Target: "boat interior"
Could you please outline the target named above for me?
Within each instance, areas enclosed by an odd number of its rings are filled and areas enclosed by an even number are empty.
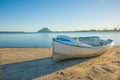
[[[113,40],[107,39],[108,40],[103,40],[101,39],[97,36],[81,37],[77,37],[73,38],[68,36],[62,35],[58,35],[56,39],[55,40],[64,44],[75,46],[86,47],[95,47],[104,46],[111,43]]]

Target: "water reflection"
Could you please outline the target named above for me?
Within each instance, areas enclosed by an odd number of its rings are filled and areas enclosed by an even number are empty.
[[[65,35],[73,37],[88,36],[99,36],[103,39],[113,39],[115,41],[115,45],[120,45],[120,40],[119,42],[120,36],[119,37],[120,33],[120,32],[73,32],[71,33],[26,33],[22,34],[24,33],[14,34],[16,33],[12,34],[0,34],[0,47],[51,47],[52,45],[51,46],[52,40],[52,38],[57,36],[58,35]]]

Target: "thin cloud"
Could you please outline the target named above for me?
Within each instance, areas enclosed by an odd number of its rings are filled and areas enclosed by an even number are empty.
[[[105,0],[100,0],[101,2],[105,2]]]

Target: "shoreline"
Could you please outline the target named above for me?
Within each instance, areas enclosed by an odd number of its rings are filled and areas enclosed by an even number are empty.
[[[8,80],[6,79],[15,80],[54,80],[63,80],[61,79],[70,80],[119,80],[120,78],[120,46],[114,46],[113,49],[99,56],[91,58],[77,59],[68,60],[57,62],[52,61],[51,57],[52,55],[52,48],[0,48],[1,63],[2,69],[3,80]]]

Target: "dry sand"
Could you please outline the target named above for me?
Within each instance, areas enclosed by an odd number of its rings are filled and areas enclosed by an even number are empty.
[[[5,80],[120,80],[120,47],[118,46],[116,46],[116,47],[100,56],[91,58],[79,59],[68,60],[64,61],[56,62],[52,61],[51,57],[52,55],[52,49],[50,48],[0,48],[0,53],[1,57],[0,60],[2,67],[2,79]]]

